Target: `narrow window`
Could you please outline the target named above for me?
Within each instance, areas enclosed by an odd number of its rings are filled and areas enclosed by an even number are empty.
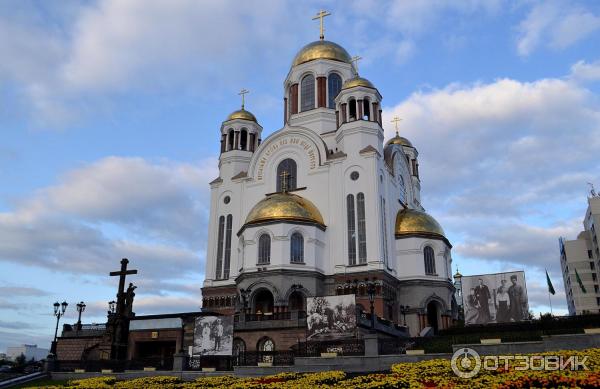
[[[435,269],[435,264],[434,253],[433,249],[429,246],[424,247],[424,255],[425,273],[428,275],[435,275],[436,270]]]
[[[366,97],[363,101],[363,117],[362,119],[369,121],[371,120],[370,109],[370,102]]]
[[[219,219],[218,233],[217,246],[217,251],[216,274],[216,279],[221,279],[222,274],[223,252],[223,247],[224,227],[225,219],[222,215]]]
[[[228,133],[228,151],[230,151],[234,149],[234,133],[233,129],[230,129]]]
[[[270,248],[271,240],[269,235],[265,233],[265,234],[261,235],[259,239],[259,247],[258,260],[258,264],[269,264],[270,262]]]
[[[243,150],[247,150],[248,138],[248,133],[246,129],[242,129],[240,133],[240,149]]]
[[[306,75],[301,82],[301,111],[306,111],[315,108],[315,80],[313,75]]]
[[[280,162],[277,168],[277,183],[276,192],[282,192],[284,185],[283,187],[284,179],[286,184],[285,186],[286,190],[293,190],[297,188],[297,183],[296,179],[297,173],[297,167],[296,162],[292,159],[288,158]]]
[[[387,266],[388,264],[388,249],[387,232],[387,228],[386,207],[385,200],[382,196],[381,199],[381,211],[382,233],[383,237],[382,241],[383,245],[384,262]]]
[[[230,271],[231,249],[232,227],[232,216],[231,214],[227,216],[226,225],[225,251],[224,269],[223,276],[224,279],[228,279]]]
[[[291,243],[290,248],[291,252],[290,255],[290,259],[292,263],[304,263],[304,255],[303,238],[302,234],[296,232],[291,235]]]
[[[348,233],[348,249],[349,265],[356,265],[356,234],[355,225],[354,196],[350,193],[347,197],[347,211]]]
[[[349,106],[349,121],[352,121],[357,120],[356,113],[356,101],[355,99],[351,99],[348,104]]]
[[[358,235],[358,243],[359,263],[366,263],[367,258],[366,237],[366,230],[365,207],[365,201],[363,193],[357,193],[357,213]]]
[[[331,73],[328,78],[328,90],[329,96],[328,107],[334,109],[335,109],[335,98],[339,93],[341,89],[342,83],[341,77],[335,73]]]

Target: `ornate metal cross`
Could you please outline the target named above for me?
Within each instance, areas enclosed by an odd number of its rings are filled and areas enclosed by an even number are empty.
[[[326,16],[330,16],[332,14],[324,10],[320,10],[318,14],[311,19],[314,20],[320,19],[320,40],[324,40],[324,25],[323,20]]]
[[[398,135],[398,123],[403,119],[401,119],[397,116],[395,116],[391,122],[395,124],[396,135]]]
[[[357,76],[359,72],[358,67],[358,62],[363,58],[359,56],[355,56],[351,58],[351,62],[353,63],[356,73]]]
[[[244,88],[237,94],[240,95],[242,98],[242,102],[241,106],[243,110],[244,109],[245,103],[245,94],[249,93],[249,90],[247,90]]]

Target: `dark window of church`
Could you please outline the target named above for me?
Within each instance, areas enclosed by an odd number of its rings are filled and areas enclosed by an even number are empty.
[[[296,178],[297,174],[297,167],[296,162],[292,159],[288,158],[280,162],[277,168],[277,184],[276,191],[279,192],[283,191],[284,186],[283,184],[285,181],[285,188],[287,191],[297,189],[297,182]]]
[[[231,214],[227,216],[226,225],[225,251],[224,269],[224,273],[223,278],[228,279],[229,278],[230,268],[231,250],[232,230],[232,216]]]
[[[240,149],[243,150],[247,150],[248,138],[248,133],[246,129],[242,129],[240,133]]]
[[[430,246],[426,246],[424,249],[424,257],[425,273],[428,275],[435,275],[436,273],[435,264],[434,251]]]
[[[356,234],[355,225],[354,196],[350,193],[347,197],[347,212],[348,234],[348,257],[350,265],[356,265]]]
[[[407,204],[406,197],[406,188],[404,180],[402,174],[398,174],[400,190],[399,196],[400,202],[403,204]]]
[[[382,195],[381,198],[381,213],[382,233],[383,237],[382,241],[383,247],[383,252],[384,262],[387,266],[388,264],[388,248],[387,231],[386,204],[385,200]]]
[[[315,108],[315,81],[314,76],[309,74],[304,77],[301,82],[301,111],[306,111]]]
[[[269,234],[265,233],[265,234],[261,235],[259,239],[258,256],[258,264],[270,264],[270,251],[271,240]]]
[[[221,279],[222,275],[223,251],[224,227],[225,221],[225,217],[221,216],[219,219],[217,245],[216,279]]]
[[[351,98],[348,104],[349,108],[349,121],[352,121],[357,120],[356,113],[356,100]]]
[[[358,236],[358,249],[359,263],[366,263],[367,259],[366,235],[365,202],[364,193],[358,193],[357,198],[357,214]]]
[[[328,90],[329,96],[328,107],[334,109],[335,109],[335,98],[339,93],[341,89],[342,85],[342,80],[339,75],[335,73],[331,73],[328,78]]]
[[[370,120],[371,115],[370,114],[370,103],[369,99],[365,98],[363,101],[363,119],[366,120]]]
[[[229,204],[231,199],[230,200],[230,196],[225,196],[223,201],[225,205],[226,204]]]
[[[291,249],[290,259],[292,263],[304,263],[304,257],[303,236],[298,231],[292,234],[291,238],[290,251]]]
[[[234,133],[233,129],[230,129],[228,133],[228,146],[227,150],[230,151],[234,149]]]
[[[351,180],[356,181],[359,177],[359,173],[357,171],[353,171],[350,175]]]

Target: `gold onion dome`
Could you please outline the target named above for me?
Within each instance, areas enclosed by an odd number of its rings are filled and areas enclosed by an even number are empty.
[[[334,42],[324,40],[320,40],[309,43],[300,50],[293,59],[292,66],[296,66],[307,62],[319,59],[325,59],[348,63],[351,63],[351,57],[347,51],[342,47]]]
[[[300,196],[285,192],[281,192],[268,195],[254,206],[248,215],[245,222],[246,225],[266,222],[281,221],[312,223],[325,227],[321,214],[314,204],[308,200]]]
[[[405,137],[401,137],[397,132],[395,136],[386,142],[386,146],[391,145],[397,144],[402,146],[413,147],[412,143],[406,138]]]
[[[227,119],[224,121],[228,121],[238,119],[246,120],[256,122],[257,124],[257,120],[256,118],[252,113],[242,108],[242,109],[235,111],[228,115]]]
[[[364,78],[357,76],[356,77],[349,79],[345,81],[342,87],[342,90],[349,89],[351,88],[360,86],[369,88],[374,89],[376,89],[374,85],[368,80]]]
[[[439,223],[431,216],[424,212],[412,209],[405,209],[398,212],[396,219],[395,232],[396,237],[404,235],[423,235],[445,239],[445,235],[443,230]]]

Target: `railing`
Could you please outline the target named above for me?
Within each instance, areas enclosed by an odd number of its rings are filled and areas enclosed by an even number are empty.
[[[234,362],[237,357],[225,356],[188,356],[184,365],[184,370],[191,371],[199,371],[205,368],[214,368],[218,371],[228,371],[233,370]]]
[[[294,364],[295,355],[294,351],[247,351],[240,354],[234,358],[234,364],[237,366],[258,366],[259,363],[269,363],[275,366],[290,366]]]
[[[382,339],[378,339],[378,355],[388,355],[405,354],[406,352],[407,346],[410,347],[410,339],[397,339],[386,338]]]
[[[282,312],[263,314],[249,314],[245,315],[246,321],[256,321],[279,320],[290,320],[292,316],[292,312],[287,311],[289,312]]]
[[[54,371],[67,372],[73,371],[76,369],[83,369],[87,372],[98,372],[107,369],[113,370],[113,372],[122,372],[126,370],[142,370],[146,367],[153,367],[159,370],[173,370],[173,357],[169,358],[141,358],[130,360],[56,360]]]

